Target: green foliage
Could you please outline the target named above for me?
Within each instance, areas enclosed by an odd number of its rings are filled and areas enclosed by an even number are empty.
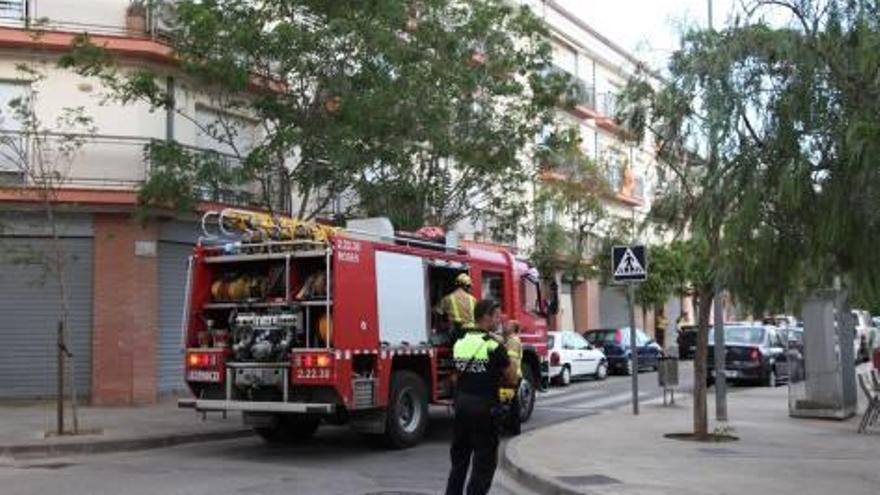
[[[535,244],[531,259],[543,274],[561,273],[576,280],[597,276],[599,261],[593,259],[597,247],[608,234],[609,220],[602,201],[611,194],[611,189],[600,166],[584,155],[581,149],[579,135],[574,128],[554,131],[538,150],[538,159],[544,164],[535,201],[535,209],[538,214],[535,231]]]
[[[667,225],[707,241],[713,254],[712,271],[756,311],[781,310],[807,289],[830,285],[832,276],[841,274],[848,285],[871,300],[880,294],[879,273],[869,254],[878,241],[880,172],[872,158],[878,151],[880,97],[873,89],[877,75],[877,49],[880,45],[876,1],[826,1],[824,9],[804,0],[790,0],[779,2],[755,2],[753,14],[724,32],[696,32],[688,34],[671,61],[669,82],[656,90],[643,79],[633,82],[627,90],[628,110],[624,116],[642,135],[649,133],[657,139],[664,168],[660,183],[661,197],[651,214]],[[770,8],[783,9],[795,19],[791,26],[772,27],[762,23],[759,17]]]
[[[515,215],[522,211],[522,187],[530,177],[530,157],[523,151],[550,117],[565,83],[544,73],[550,54],[541,21],[525,9],[514,8],[502,0],[393,0],[316,2],[312,0],[184,0],[176,2],[171,43],[187,78],[210,95],[213,106],[251,118],[263,132],[249,150],[236,150],[239,159],[249,164],[248,176],[264,182],[279,175],[288,187],[264,188],[267,194],[286,194],[293,188],[302,200],[295,213],[308,217],[322,211],[342,193],[355,192],[352,214],[390,214],[401,228],[414,228],[428,223],[447,227],[468,216],[489,220],[509,236],[517,224]],[[157,74],[148,70],[131,72],[118,69],[112,57],[84,37],[76,40],[74,53],[63,60],[63,65],[102,80],[116,99],[124,102],[145,101],[154,107],[184,111],[168,96]],[[143,199],[180,197],[181,188],[190,190],[189,200],[195,199],[194,183],[162,179],[153,184],[168,184],[169,190]],[[220,132],[219,141],[232,146],[236,140]],[[176,172],[172,166],[154,173]],[[279,203],[266,198],[267,207]]]
[[[150,173],[140,189],[138,199],[141,207],[139,211],[142,216],[151,208],[162,207],[184,211],[193,211],[198,200],[233,203],[239,202],[248,203],[247,192],[235,192],[235,187],[253,178],[248,175],[248,166],[240,166],[236,161],[218,153],[186,147],[174,142],[154,141],[144,147],[145,160],[150,164]]]
[[[689,258],[684,251],[684,245],[679,243],[671,246],[648,246],[646,256],[647,256],[649,275],[646,281],[638,285],[635,292],[636,303],[644,307],[656,307],[664,305],[671,297],[687,294],[688,275],[687,271]]]

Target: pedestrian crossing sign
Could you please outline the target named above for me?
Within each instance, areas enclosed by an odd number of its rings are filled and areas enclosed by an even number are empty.
[[[638,282],[646,280],[647,276],[647,263],[644,245],[633,245],[631,246],[614,246],[612,251],[613,269],[613,278],[615,282]]]

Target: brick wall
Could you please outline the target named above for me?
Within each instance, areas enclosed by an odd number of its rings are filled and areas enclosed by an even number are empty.
[[[94,267],[92,400],[95,405],[126,405],[155,403],[156,399],[156,347],[158,339],[158,262],[155,249],[150,253],[150,241],[155,248],[159,229],[154,223],[142,226],[128,214],[96,213],[94,217]],[[137,256],[135,247],[138,241],[147,241],[141,244],[142,251]]]
[[[578,332],[582,332],[586,330],[600,328],[599,282],[595,279],[590,279],[586,281],[578,284],[574,288],[573,301],[575,316],[575,328]]]

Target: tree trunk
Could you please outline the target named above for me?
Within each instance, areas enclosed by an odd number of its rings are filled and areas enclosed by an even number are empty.
[[[698,306],[698,322],[696,348],[694,359],[694,393],[693,412],[694,434],[697,439],[705,439],[708,434],[707,389],[707,380],[708,336],[710,313],[712,302],[712,291],[711,287],[705,288],[697,294]]]
[[[66,262],[66,254],[58,232],[57,222],[52,201],[53,197],[50,190],[44,192],[44,203],[47,221],[53,246],[52,270],[57,278],[62,313],[61,318],[62,324],[61,343],[66,351],[69,341],[69,298],[65,276]],[[71,408],[73,433],[78,433],[78,413],[77,408],[78,404],[75,379],[75,356],[68,354],[66,359],[69,369],[61,372],[70,374],[66,381],[70,387],[69,392],[71,400]]]

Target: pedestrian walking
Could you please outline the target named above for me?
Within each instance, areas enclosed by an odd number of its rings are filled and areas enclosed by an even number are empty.
[[[490,334],[500,325],[500,311],[496,302],[489,300],[482,300],[475,305],[474,314],[477,327],[468,331],[454,346],[453,353],[457,374],[456,389],[454,403],[454,418],[453,439],[450,451],[451,467],[445,495],[463,495],[469,467],[471,472],[466,495],[483,495],[489,492],[497,465],[497,452],[499,440],[499,388],[502,376],[510,361],[505,347]]]

